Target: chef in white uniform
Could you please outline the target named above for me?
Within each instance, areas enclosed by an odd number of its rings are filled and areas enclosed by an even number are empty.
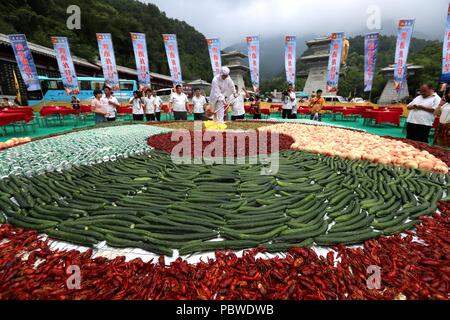
[[[223,67],[220,75],[216,75],[212,81],[211,87],[210,102],[212,107],[215,111],[214,120],[223,124],[224,120],[224,113],[228,103],[227,99],[232,96],[235,92],[235,86],[233,81],[229,75],[231,70],[227,67]]]

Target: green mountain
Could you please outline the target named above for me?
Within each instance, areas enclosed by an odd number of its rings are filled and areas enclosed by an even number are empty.
[[[414,76],[408,79],[410,93],[414,96],[421,83],[430,83],[435,86],[438,86],[441,72],[442,50],[442,42],[413,38],[411,44],[408,62],[424,66],[424,69]],[[347,63],[348,67],[346,75],[340,79],[339,86],[339,94],[345,97],[353,96],[356,91],[356,96],[361,96],[368,97],[364,92],[363,74],[364,66],[364,36],[356,36],[349,39],[350,43],[350,49]],[[394,63],[396,40],[396,36],[382,36],[380,39],[377,60],[376,71],[377,71]],[[285,88],[284,72],[277,77],[264,83],[261,91],[268,91],[275,88],[279,90]],[[373,88],[372,97],[375,99],[380,96],[386,83],[386,79],[382,75],[376,74]],[[302,90],[306,79],[299,79],[297,87]],[[298,70],[304,70],[306,65],[299,59],[298,66]],[[311,54],[310,50],[306,50],[302,56]]]
[[[139,32],[146,33],[150,67],[152,71],[165,74],[169,74],[162,37],[162,33],[173,33],[177,34],[183,74],[184,79],[201,79],[210,80],[212,76],[206,41],[205,37],[191,26],[184,22],[174,19],[170,19],[153,4],[146,4],[133,0],[1,0],[0,5],[0,32],[5,34],[18,33],[24,33],[29,41],[52,48],[50,36],[68,36],[72,53],[92,61],[98,57],[98,49],[95,33],[112,33],[117,64],[135,69],[134,56],[129,32]],[[70,5],[78,5],[81,10],[81,30],[69,30],[66,25],[69,14],[65,12]]]
[[[261,67],[260,74],[263,81],[267,79],[272,79],[280,74],[280,70],[284,70],[285,66],[285,49],[284,36],[280,35],[273,37],[264,37],[263,34],[260,38],[260,61]],[[224,49],[224,51],[239,51],[247,54],[247,45],[244,41],[233,45]],[[306,43],[303,41],[297,41],[297,56],[300,56],[302,52],[306,50]],[[249,61],[244,61],[247,66]],[[306,38],[313,37],[308,35]]]

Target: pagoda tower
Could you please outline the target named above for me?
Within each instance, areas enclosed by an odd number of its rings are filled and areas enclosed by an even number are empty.
[[[394,81],[394,64],[380,70],[379,73],[385,76],[388,80],[384,89],[377,103],[380,104],[389,104],[399,102],[405,98],[409,97],[409,90],[407,80],[403,85],[401,90],[399,93],[395,90]],[[421,66],[409,64],[407,64],[407,77],[413,76],[420,70],[421,70],[425,67]]]
[[[223,65],[228,67],[230,70],[230,76],[236,85],[241,89],[245,86],[244,77],[249,71],[249,67],[243,65],[243,59],[249,57],[241,52],[235,51],[229,52],[222,52],[221,56],[222,56]]]
[[[335,96],[337,92],[328,93],[326,89],[327,87],[327,79],[330,50],[331,36],[324,36],[306,42],[310,54],[299,59],[306,65],[306,69],[299,72],[298,75],[301,77],[307,77],[307,79],[303,92],[311,96],[313,92],[315,92],[320,89],[328,96]],[[341,77],[345,75],[347,67],[347,60],[350,46],[350,42],[344,37],[343,44],[340,73]]]
[[[307,76],[307,80],[303,92],[311,96],[313,92],[315,92],[320,89],[326,94],[327,75],[328,61],[329,61],[330,37],[320,37],[306,42],[310,54],[299,59],[306,65],[306,69],[299,72],[299,76],[303,77]],[[332,93],[329,95],[334,95],[337,93]]]

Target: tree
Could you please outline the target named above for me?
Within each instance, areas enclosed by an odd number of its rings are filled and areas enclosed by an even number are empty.
[[[23,1],[13,0],[5,0],[0,3],[0,30],[7,33],[24,33],[29,41],[48,47],[52,47],[50,36],[67,36],[74,55],[93,61],[98,60],[98,47],[96,41],[95,33],[112,33],[117,64],[135,69],[130,32],[141,32],[146,34],[147,38],[149,60],[151,71],[160,73],[168,74],[168,68],[162,38],[162,33],[173,33],[177,34],[183,74],[184,79],[196,79],[201,78],[207,80],[211,79],[212,75],[206,41],[205,37],[185,22],[168,18],[154,4],[147,4],[134,0],[27,0]],[[66,25],[66,20],[69,16],[66,12],[67,7],[73,4],[78,5],[81,10],[81,30],[69,30]]]

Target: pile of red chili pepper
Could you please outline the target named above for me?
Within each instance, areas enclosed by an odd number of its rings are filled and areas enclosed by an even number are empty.
[[[241,258],[230,252],[216,252],[216,258],[194,265],[180,259],[166,266],[164,258],[146,263],[139,259],[127,262],[123,256],[110,261],[105,258],[93,258],[93,250],[82,253],[75,251],[50,251],[48,240],[42,240],[37,233],[6,225],[0,226],[0,299],[217,299],[377,299],[430,299],[449,300],[450,286],[450,203],[439,203],[440,214],[424,218],[415,232],[367,241],[362,248],[347,248],[341,245],[325,257],[319,256],[311,249],[294,248],[284,257],[266,259],[256,256],[265,250],[260,248],[247,251]],[[80,266],[81,273],[80,289],[68,289],[67,284],[67,268],[72,265]],[[369,266],[380,266],[380,289],[369,289],[367,282],[371,274],[367,271]]]
[[[190,136],[180,138],[180,132],[176,131],[159,135],[155,135],[148,138],[147,144],[156,149],[171,153],[175,150],[180,150],[184,143],[187,144],[185,149],[178,155],[183,157],[204,156],[204,152],[216,145],[218,141],[222,143],[222,149],[213,149],[209,156],[217,157],[228,156],[232,157],[241,156],[255,156],[259,154],[270,154],[273,146],[278,151],[288,150],[294,142],[292,137],[285,135],[279,135],[278,144],[274,143],[272,146],[272,137],[270,133],[264,132],[257,132],[250,140],[249,136],[252,134],[242,131],[226,131],[222,132],[202,131],[189,131]],[[231,141],[233,144],[232,149],[227,152],[228,145]],[[240,141],[246,143],[241,145]]]

